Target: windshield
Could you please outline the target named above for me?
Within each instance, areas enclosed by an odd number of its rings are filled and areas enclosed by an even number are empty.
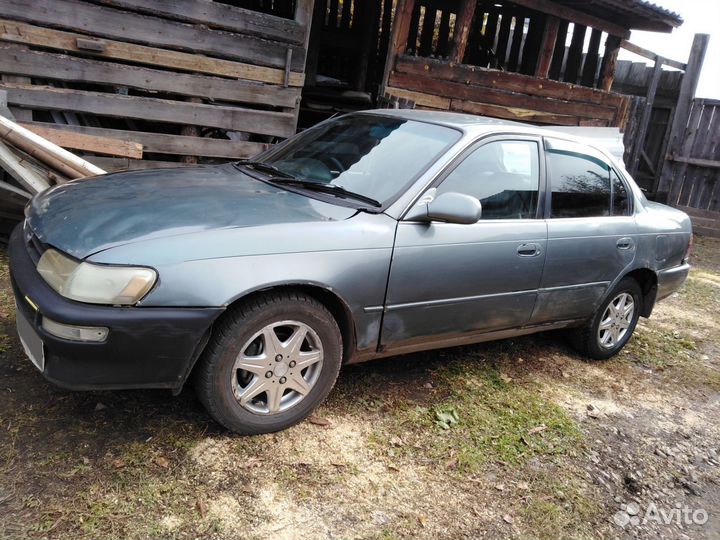
[[[323,184],[331,184],[357,194],[382,202],[388,201],[406,187],[448,147],[460,138],[460,132],[450,128],[416,121],[365,114],[347,116],[329,121],[309,130],[261,156],[260,162],[274,166],[279,171],[300,180]]]

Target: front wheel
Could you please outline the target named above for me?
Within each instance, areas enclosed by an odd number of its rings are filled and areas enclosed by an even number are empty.
[[[277,293],[263,296],[234,308],[214,329],[212,338],[196,370],[196,386],[199,398],[213,418],[230,430],[245,434],[260,434],[284,429],[304,419],[326,398],[335,383],[342,360],[342,344],[340,331],[333,317],[324,306],[311,297],[297,293]]]
[[[631,278],[623,278],[596,311],[592,320],[584,326],[574,331],[571,337],[574,344],[579,351],[589,358],[600,360],[607,359],[618,353],[625,345],[630,338],[636,326],[642,307],[642,292],[637,282]]]

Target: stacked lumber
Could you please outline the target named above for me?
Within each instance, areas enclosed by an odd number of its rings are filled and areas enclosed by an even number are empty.
[[[73,180],[105,173],[105,171],[23,127],[2,114],[11,115],[3,106],[0,110],[0,242],[6,242],[14,225],[22,219],[24,206],[33,195],[43,191],[54,185]]]
[[[248,157],[295,133],[313,0],[296,0],[292,2],[215,2],[208,0],[163,0],[155,2],[127,0],[0,0],[0,90],[6,90],[8,105],[22,127],[85,156],[87,160],[109,170],[212,162]]]

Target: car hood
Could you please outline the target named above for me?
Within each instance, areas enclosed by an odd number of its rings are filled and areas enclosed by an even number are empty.
[[[355,214],[357,210],[324,202],[273,186],[246,175],[232,165],[150,170],[110,174],[91,179],[71,182],[45,191],[32,200],[28,216],[28,224],[40,241],[80,259],[112,247],[143,240],[220,229],[258,226],[271,224],[342,220]]]

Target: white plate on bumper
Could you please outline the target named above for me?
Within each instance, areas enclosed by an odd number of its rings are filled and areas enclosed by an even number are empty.
[[[25,317],[21,310],[16,307],[16,325],[19,337],[25,353],[40,371],[44,371],[44,365],[45,361],[44,354],[44,346],[40,337],[30,323]]]

